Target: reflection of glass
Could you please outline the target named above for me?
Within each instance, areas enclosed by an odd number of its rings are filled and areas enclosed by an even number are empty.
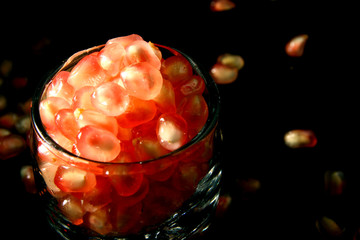
[[[60,71],[69,71],[85,56],[100,50],[103,46],[95,47],[78,53],[69,58],[63,65],[46,79],[37,90],[33,99],[32,112],[32,133],[31,140],[32,150],[35,160],[35,172],[37,184],[44,203],[50,225],[62,236],[66,239],[80,239],[90,236],[100,239],[119,239],[115,237],[126,239],[183,239],[193,235],[207,227],[218,201],[221,170],[219,166],[219,145],[221,137],[217,127],[219,111],[219,94],[217,88],[212,79],[203,73],[192,59],[176,50],[158,45],[163,54],[174,55],[183,55],[191,64],[195,73],[205,80],[206,88],[204,94],[209,110],[209,117],[203,129],[192,140],[182,147],[164,156],[147,161],[130,163],[106,163],[93,161],[76,156],[55,143],[47,133],[42,125],[39,113],[39,104],[42,99],[50,81]],[[64,191],[57,183],[56,179],[60,173],[70,176],[69,184],[76,187],[79,183],[78,191],[69,192]],[[84,187],[81,181],[87,181]]]

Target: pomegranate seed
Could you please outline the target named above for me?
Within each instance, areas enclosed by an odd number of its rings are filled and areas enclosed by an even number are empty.
[[[117,84],[113,82],[108,82],[102,84],[96,88],[92,95],[91,100],[92,103],[95,108],[104,114],[108,116],[117,116],[121,114],[125,111],[128,106],[129,102],[129,97],[123,88]]]
[[[84,193],[82,198],[83,200],[84,209],[90,212],[93,212],[105,206],[112,201],[111,195],[111,191],[112,191],[110,183],[107,178],[97,176],[96,179],[96,186],[89,191]]]
[[[192,76],[192,68],[190,64],[184,57],[180,56],[171,56],[164,61],[162,62],[161,71],[165,79],[169,80],[173,85],[175,87],[182,82],[186,80]]]
[[[217,63],[211,68],[210,73],[214,81],[218,84],[228,84],[233,82],[237,79],[238,75],[238,70],[235,68],[224,65],[220,63]]]
[[[26,165],[21,167],[20,173],[22,181],[25,187],[26,192],[34,194],[37,193],[34,176],[33,167],[28,165]]]
[[[307,130],[295,129],[297,130],[292,130],[288,132],[284,135],[284,140],[286,145],[291,148],[293,148],[314,147],[317,143],[317,139],[315,133],[311,130]]]
[[[39,156],[41,163],[40,161],[39,167],[42,175],[47,187],[47,189],[51,195],[57,198],[62,197],[64,196],[64,192],[59,188],[57,186],[54,181],[55,180],[55,176],[58,168],[58,165],[53,162],[49,162],[52,161],[57,161],[55,160],[49,160],[49,155],[54,156],[53,154],[46,149],[46,151],[44,151],[40,156],[40,150],[39,152]],[[52,156],[51,159],[55,159]],[[46,156],[46,158],[44,157],[42,156]]]
[[[69,84],[68,84],[67,80],[70,74],[71,73],[64,71],[60,71],[54,78],[49,85],[47,89],[46,96],[49,97],[59,97],[64,99],[70,103],[72,102],[72,99],[74,95],[74,88]]]
[[[159,118],[156,129],[157,137],[161,145],[168,150],[172,151],[177,149],[186,143],[187,139],[187,123],[182,117],[175,113],[165,113],[167,114],[162,114]]]
[[[227,53],[225,54],[223,54],[218,57],[217,62],[221,64],[232,68],[237,68],[235,69],[240,70],[244,67],[244,63],[245,64],[243,59],[241,56]]]
[[[26,143],[23,137],[20,136],[15,134],[11,134],[3,137],[0,137],[0,159],[3,160],[11,158],[18,155],[26,149]]]
[[[62,191],[67,192],[86,192],[90,191],[95,187],[96,183],[96,179],[95,174],[91,173],[90,172],[73,167],[67,166],[59,166],[55,175],[54,182]]]
[[[200,95],[196,94],[197,95],[190,95],[187,97],[185,97],[179,105],[178,110],[179,114],[186,120],[188,124],[189,134],[189,139],[192,139],[202,128],[205,124],[207,120],[208,116],[208,108],[206,102],[203,97],[204,96]]]
[[[19,115],[15,113],[11,112],[5,114],[0,117],[0,127],[4,127],[5,128],[10,129],[14,127],[19,118]]]
[[[203,79],[199,76],[194,75],[188,80],[179,86],[179,92],[182,94],[181,99],[183,96],[187,96],[193,94],[201,94],[204,92],[205,88],[205,83]]]
[[[133,139],[133,144],[135,148],[135,151],[141,161],[149,160],[152,159],[157,158],[166,154],[170,151],[164,148],[163,148],[157,139],[156,136],[148,136],[144,137],[145,136]]]
[[[120,205],[122,204],[117,204],[113,206],[112,220],[112,224],[115,231],[121,234],[130,234],[140,230],[139,227],[141,227],[140,221],[140,217],[142,214],[142,205],[143,204],[139,203],[135,205],[130,207],[124,207]]]
[[[75,146],[81,157],[97,161],[104,162],[108,162],[114,160],[120,152],[120,142],[113,133],[98,127],[90,125],[80,128],[80,131],[75,142]]]
[[[136,34],[131,34],[131,35],[120,37],[108,40],[109,41],[105,44],[108,45],[115,44],[119,44],[123,46],[125,48],[129,46],[132,43],[139,40],[143,40],[144,39],[140,36]]]
[[[110,221],[110,214],[111,210],[112,209],[107,206],[104,207],[97,210],[86,215],[85,214],[84,221],[85,225],[86,225],[92,230],[102,235],[104,235],[110,233],[113,229],[112,225]]]
[[[56,127],[55,120],[55,116],[58,111],[62,109],[69,109],[70,105],[67,101],[62,98],[56,97],[50,97],[43,100],[40,103],[40,116],[43,124],[46,128],[48,130],[55,129]]]
[[[143,179],[142,167],[138,164],[131,165],[124,165],[120,164],[118,165],[114,165],[106,166],[104,170],[105,171],[105,175],[109,177],[111,183],[115,189],[118,195],[126,197],[134,194],[138,191],[141,186]]]
[[[156,104],[160,112],[164,113],[169,112],[174,112],[176,111],[175,98],[175,94],[174,89],[170,81],[169,81],[165,79],[163,80],[163,84],[160,92],[153,100]]]
[[[75,225],[79,225],[83,223],[83,217],[86,213],[82,206],[81,201],[81,200],[77,198],[72,195],[68,195],[58,200],[58,206],[60,210],[64,215],[66,217]]]
[[[93,125],[99,127],[103,129],[111,132],[115,135],[119,134],[118,133],[118,127],[116,119],[113,117],[107,116],[93,110],[85,110],[77,108],[74,112],[77,124],[80,128],[82,128],[89,125]]]
[[[229,0],[212,0],[210,4],[210,7],[211,11],[216,12],[226,11],[235,8],[235,3]]]
[[[55,123],[59,131],[66,137],[71,141],[75,141],[77,135],[80,128],[79,128],[72,109],[62,109],[56,113],[55,118]]]
[[[160,70],[161,64],[160,60],[154,51],[150,44],[143,40],[139,40],[132,42],[126,49],[126,61],[127,65],[130,65],[135,63],[146,62],[150,64],[155,68],[159,70]]]
[[[309,36],[306,34],[301,34],[303,35],[299,35],[293,38],[286,44],[285,49],[286,53],[291,57],[300,57],[303,55],[306,42],[307,42]]]
[[[118,125],[124,128],[132,128],[141,124],[143,124],[151,120],[155,117],[157,109],[155,103],[152,101],[146,101],[139,99],[135,97],[130,97],[130,102],[128,107],[126,111],[121,115],[117,117]]]
[[[90,86],[86,86],[77,90],[74,95],[72,103],[72,107],[73,109],[80,108],[90,110],[96,110],[94,106],[92,104],[91,97],[94,91],[95,91],[95,87]]]
[[[119,74],[120,70],[123,66],[124,56],[125,58],[125,53],[126,53],[124,48],[121,44],[114,42],[113,43],[109,43],[105,45],[105,46],[100,52],[98,56],[100,66],[105,70],[107,74],[113,77],[114,77]]]
[[[97,56],[93,54],[86,56],[82,59],[79,62],[71,71],[67,81],[75,90],[75,91],[85,86],[96,86],[101,83],[109,80],[109,77],[101,67],[99,64]]]
[[[141,62],[126,67],[121,71],[120,76],[125,88],[129,94],[136,97],[144,100],[148,100],[152,99],[157,96],[160,92],[163,83],[163,79],[160,71],[155,68],[150,64],[146,62]]]
[[[126,197],[117,195],[113,196],[114,202],[115,202],[119,205],[123,206],[124,208],[127,207],[132,206],[138,203],[143,200],[148,193],[149,191],[149,181],[145,178],[144,177],[141,185],[137,192],[130,196],[128,196]]]

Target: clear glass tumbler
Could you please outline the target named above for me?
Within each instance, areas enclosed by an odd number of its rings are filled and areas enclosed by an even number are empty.
[[[32,107],[32,130],[30,139],[33,157],[36,183],[51,227],[65,239],[185,239],[206,229],[210,222],[218,201],[221,175],[220,158],[221,133],[218,126],[220,102],[218,89],[213,81],[206,72],[201,71],[197,64],[187,55],[177,50],[165,46],[157,45],[164,56],[181,55],[189,61],[195,73],[204,79],[206,86],[203,95],[208,105],[209,115],[204,127],[193,139],[179,149],[158,158],[140,162],[123,163],[99,162],[80,157],[65,149],[55,142],[46,131],[40,119],[39,105],[41,100],[46,97],[44,93],[55,75],[61,71],[70,71],[84,57],[94,52],[102,49],[105,45],[101,45],[76,53],[45,79],[38,87],[33,98]],[[67,173],[75,181],[86,181],[94,183],[90,191],[67,192],[58,187],[56,182],[57,174],[62,171]],[[136,193],[118,195],[119,191],[126,191],[134,185],[138,185]]]

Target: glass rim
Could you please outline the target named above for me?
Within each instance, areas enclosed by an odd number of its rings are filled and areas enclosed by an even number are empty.
[[[52,148],[63,153],[72,158],[91,163],[113,165],[124,165],[143,164],[161,160],[179,153],[189,148],[210,134],[213,129],[217,127],[220,111],[220,94],[216,84],[208,72],[202,70],[196,62],[186,54],[174,48],[154,43],[158,47],[166,49],[175,55],[181,55],[187,59],[196,73],[205,81],[205,85],[208,92],[208,99],[207,103],[209,112],[207,121],[198,134],[185,144],[179,148],[164,155],[154,158],[146,160],[126,163],[112,162],[104,162],[90,159],[79,156],[67,150],[50,137],[41,121],[39,107],[44,91],[55,75],[62,70],[73,67],[79,60],[95,51],[99,50],[105,46],[105,44],[93,47],[77,52],[64,61],[59,67],[52,71],[39,82],[32,98],[31,115],[31,124],[33,129],[41,140],[45,142]]]

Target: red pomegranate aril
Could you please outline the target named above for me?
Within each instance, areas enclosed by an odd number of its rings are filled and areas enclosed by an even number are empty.
[[[113,229],[112,225],[110,221],[110,215],[111,209],[108,205],[104,207],[96,210],[97,211],[91,212],[89,213],[84,216],[84,221],[85,225],[89,227],[92,230],[102,235],[105,235],[111,232]]]
[[[127,108],[129,104],[129,97],[125,90],[116,83],[112,82],[107,82],[97,86],[91,97],[91,101],[93,106],[99,111],[104,114],[108,116],[117,116],[122,114]]]
[[[143,124],[151,120],[155,117],[157,109],[155,103],[152,101],[147,101],[139,99],[135,97],[130,97],[130,102],[128,107],[126,111],[121,115],[117,117],[117,121],[120,127],[127,128],[132,128],[139,125]]]
[[[112,189],[110,183],[107,178],[98,176],[96,178],[96,186],[89,191],[84,193],[82,198],[83,200],[84,209],[90,212],[93,212],[100,208],[101,208],[106,205],[112,201],[111,195]]]
[[[81,200],[70,194],[58,200],[58,206],[61,212],[75,225],[79,225],[83,223],[83,217],[86,213],[82,206],[81,201]]]
[[[147,62],[138,62],[140,63],[133,64],[126,67],[120,72],[121,79],[126,90],[128,94],[143,100],[150,100],[157,96],[160,92],[163,83],[163,79],[160,71]]]
[[[175,113],[167,113],[161,115],[158,120],[156,130],[157,137],[161,145],[168,150],[173,151],[179,148],[186,143],[187,139],[187,122],[179,115]]]
[[[108,162],[114,160],[120,152],[121,148],[120,146],[120,142],[113,133],[98,127],[90,125],[80,128],[80,131],[75,142],[76,151],[77,150],[81,157],[101,162]]]
[[[66,109],[70,108],[70,104],[65,100],[63,98],[55,97],[50,97],[41,101],[39,106],[40,110],[40,116],[43,124],[48,130],[56,128],[55,120],[55,116],[58,111],[62,109]]]
[[[74,89],[71,85],[67,83],[67,80],[70,74],[69,72],[65,71],[60,71],[51,82],[47,90],[47,92],[46,96],[49,97],[59,97],[63,98],[70,103],[72,102],[72,99],[74,95]]]
[[[143,62],[147,62],[157,69],[160,70],[161,64],[160,60],[154,51],[150,44],[143,40],[139,40],[132,42],[126,49],[126,64],[129,65],[136,63]]]
[[[55,123],[57,127],[65,137],[74,142],[78,133],[79,129],[77,122],[75,118],[73,109],[68,109],[64,108],[66,109],[62,109],[56,113],[55,119]]]
[[[118,133],[118,127],[117,123],[116,118],[109,116],[104,115],[99,112],[92,110],[86,110],[79,108],[74,111],[74,113],[77,125],[81,128],[90,125],[96,126],[108,131],[112,132],[115,135],[119,134]]]
[[[149,181],[144,177],[141,185],[137,192],[130,196],[125,197],[123,196],[119,196],[115,191],[115,194],[113,194],[113,200],[116,204],[120,205],[125,208],[125,207],[129,207],[134,205],[138,203],[143,200],[148,193],[149,191]]]
[[[80,108],[90,110],[95,110],[95,108],[92,104],[91,97],[94,91],[95,91],[95,87],[91,86],[86,86],[77,90],[74,95],[72,103],[72,107],[73,109]]]
[[[120,44],[116,43],[109,43],[101,50],[98,56],[100,66],[105,70],[107,74],[113,77],[117,76],[119,74],[120,70],[123,66],[123,62],[126,54],[124,47]]]
[[[205,124],[207,120],[208,116],[208,107],[206,102],[202,95],[198,95],[197,94],[193,95],[190,95],[182,99],[182,101],[179,105],[178,109],[178,113],[185,119],[188,124],[189,135],[189,139],[192,139],[202,128]]]
[[[80,61],[71,71],[67,81],[70,85],[74,87],[75,91],[85,86],[95,86],[103,82],[107,82],[110,78],[101,67],[99,64],[97,56],[95,54],[91,54],[91,55],[86,56],[82,59]]]
[[[288,56],[293,57],[300,57],[303,55],[306,43],[309,37],[307,34],[302,34],[292,38],[286,45],[285,48],[285,50]]]
[[[162,61],[161,72],[165,79],[169,80],[173,85],[175,87],[182,82],[186,80],[192,76],[192,68],[190,64],[184,57],[180,56],[172,56]]]
[[[238,75],[238,69],[224,65],[220,63],[216,63],[211,69],[210,72],[211,76],[216,83],[219,84],[229,84],[233,82],[237,79]]]
[[[163,79],[163,84],[160,92],[153,100],[156,104],[157,106],[159,111],[163,113],[170,112],[175,112],[176,110],[175,97],[175,92],[173,87],[170,81]]]
[[[3,160],[11,158],[18,155],[26,149],[26,143],[23,137],[19,135],[15,134],[11,134],[3,137],[0,137],[0,160]]]
[[[179,88],[180,92],[183,96],[187,96],[193,94],[201,94],[204,92],[205,88],[205,84],[204,80],[199,76],[195,75],[188,80],[182,84],[181,84]]]
[[[84,170],[73,167],[67,166],[59,166],[55,175],[54,182],[58,188],[65,192],[87,192],[91,190],[95,187],[96,183],[96,178],[95,174],[89,172]]]
[[[120,37],[111,39],[106,43],[106,45],[117,44],[119,44],[125,48],[129,46],[132,43],[139,40],[143,40],[144,39],[140,36],[136,34],[130,34],[132,35],[124,36]]]
[[[138,164],[120,164],[114,165],[106,166],[104,170],[107,177],[109,177],[111,183],[115,189],[118,195],[126,197],[130,196],[134,194],[138,191],[141,186],[143,179],[142,167]]]
[[[135,151],[137,155],[141,161],[144,161],[160,157],[161,156],[168,154],[170,151],[161,146],[161,145],[155,136],[152,137],[141,137],[133,139],[133,144],[135,148]]]
[[[142,203],[136,203],[138,204],[128,207],[124,207],[120,204],[117,204],[111,207],[113,211],[111,216],[112,218],[112,224],[115,231],[121,234],[130,234],[140,230],[142,226],[141,227],[140,217],[142,214]]]

